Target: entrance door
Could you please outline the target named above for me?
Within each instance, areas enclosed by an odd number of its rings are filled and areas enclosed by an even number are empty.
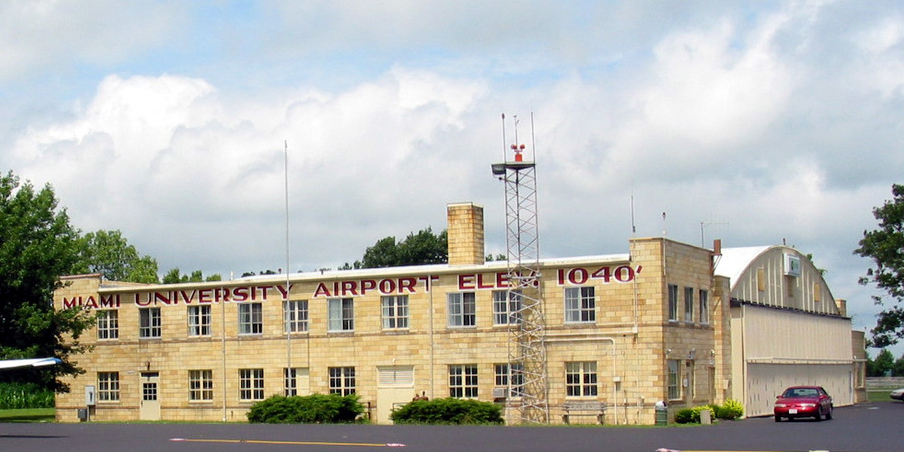
[[[158,398],[158,394],[159,372],[141,372],[141,382],[140,386],[141,390],[140,399],[141,397],[140,410],[140,420],[160,420],[160,404]]]
[[[392,410],[412,400],[415,394],[414,379],[414,371],[413,366],[388,366],[377,368],[378,376],[376,424],[391,424],[390,415]]]

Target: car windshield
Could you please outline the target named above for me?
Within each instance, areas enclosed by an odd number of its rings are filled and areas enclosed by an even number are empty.
[[[792,388],[785,391],[783,397],[787,398],[802,397],[818,397],[818,391],[813,388]]]

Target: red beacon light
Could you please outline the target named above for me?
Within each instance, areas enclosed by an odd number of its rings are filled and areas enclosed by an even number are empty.
[[[520,146],[512,143],[511,148],[515,153],[515,162],[522,162],[523,160],[522,152],[524,151],[526,145],[522,144]]]

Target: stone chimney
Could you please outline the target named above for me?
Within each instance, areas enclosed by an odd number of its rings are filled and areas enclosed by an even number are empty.
[[[448,264],[453,265],[481,265],[485,264],[484,219],[483,207],[474,203],[469,202],[447,204],[448,240]]]

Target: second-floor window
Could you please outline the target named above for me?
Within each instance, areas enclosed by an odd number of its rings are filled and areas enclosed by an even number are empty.
[[[398,296],[385,296],[381,297],[382,318],[382,326],[384,330],[397,329],[407,329],[409,321],[408,295],[400,295]]]
[[[493,292],[493,300],[494,322],[495,325],[519,324],[521,321],[522,295],[520,291],[497,290]]]
[[[141,338],[160,338],[162,334],[161,319],[161,313],[160,308],[143,308],[139,310],[140,319],[139,336]]]
[[[211,305],[188,306],[188,336],[209,336],[211,333]]]
[[[293,333],[308,332],[308,300],[289,300],[284,302],[285,331],[288,333]]]
[[[245,335],[256,334],[262,334],[263,330],[262,309],[262,303],[242,303],[238,305],[239,311],[239,334]]]
[[[691,287],[685,287],[684,294],[685,300],[684,321],[687,323],[693,323],[694,319],[694,289]]]
[[[97,329],[97,338],[100,340],[118,339],[118,311],[114,310],[99,310],[96,317]]]
[[[594,287],[575,287],[565,289],[565,319],[566,323],[595,323],[595,292]]]
[[[447,295],[448,313],[448,325],[451,327],[467,327],[476,325],[476,295],[472,292],[467,292],[463,293],[451,293]]]
[[[352,298],[328,299],[328,331],[334,332],[343,331],[354,331],[354,307]]]
[[[678,285],[668,284],[668,321],[678,321]]]

